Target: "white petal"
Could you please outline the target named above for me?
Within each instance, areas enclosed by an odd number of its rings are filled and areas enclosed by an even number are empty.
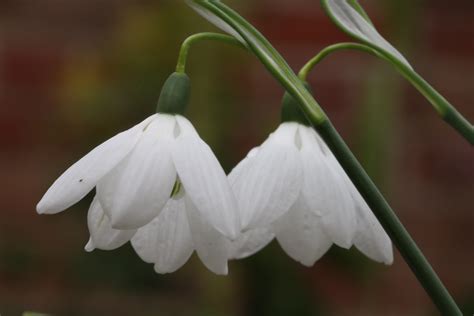
[[[242,259],[250,256],[261,250],[264,247],[274,239],[274,235],[269,228],[258,228],[245,232],[241,233],[236,240],[231,243],[230,259]],[[231,172],[228,176],[229,182],[231,186],[236,183],[243,174],[246,167],[259,151],[259,147],[254,147],[247,155]]]
[[[391,240],[370,209],[359,194],[360,199],[357,207],[358,217],[358,229],[354,240],[354,244],[360,251],[373,260],[389,265],[393,263],[393,253]]]
[[[253,147],[249,152],[246,157],[237,164],[231,171],[228,176],[228,180],[231,185],[231,186],[238,181],[238,178],[243,174],[244,174],[245,167],[253,157],[255,157],[258,152],[260,148],[258,147]]]
[[[177,123],[175,131],[175,136],[176,138],[180,136],[194,136],[199,137],[198,133],[190,121],[184,117],[180,115],[175,116]]]
[[[109,219],[103,210],[96,196],[89,209],[87,218],[89,231],[91,236],[89,243],[85,247],[86,251],[91,251],[95,248],[105,250],[112,250],[122,246],[132,238],[136,231],[137,230],[121,230],[113,229]]]
[[[359,250],[370,258],[378,262],[381,262],[389,265],[393,263],[393,253],[391,240],[373,213],[356,188],[340,165],[340,172],[343,173],[345,182],[356,206],[357,224],[357,230],[354,240],[354,244]]]
[[[273,239],[275,237],[273,232],[268,228],[256,228],[243,233],[234,241],[230,244],[230,259],[243,259],[247,257],[251,256],[259,251],[269,244]]]
[[[176,121],[172,115],[159,115],[156,119],[150,124],[131,154],[98,183],[97,190],[97,195],[104,210],[111,220],[113,228],[128,229],[134,229],[145,225],[157,216],[169,198],[176,179],[176,175],[171,156],[173,141],[173,133]]]
[[[356,37],[372,44],[389,53],[409,67],[411,67],[407,60],[388,42],[381,36],[373,26],[369,23],[351,6],[347,0],[327,0],[326,3],[331,15],[336,19],[342,28]]]
[[[349,248],[352,244],[357,225],[354,202],[337,167],[330,158],[332,154],[324,144],[318,143],[316,132],[309,127],[300,127],[300,133],[302,140],[302,146],[301,153],[304,169],[304,184],[302,190],[303,196],[311,211],[317,215],[322,216],[322,223],[326,232],[338,246],[345,248]]]
[[[202,141],[198,136],[184,133],[177,138],[173,153],[173,160],[179,177],[187,194],[192,200],[198,209],[200,214],[208,221],[219,231],[230,238],[236,238],[240,228],[240,224],[237,207],[237,203],[231,189],[224,171],[209,146]]]
[[[43,197],[37,206],[37,212],[41,214],[54,214],[64,210],[76,203],[80,200],[96,186],[97,182],[127,156],[134,147],[148,124],[157,117],[153,115],[134,127],[115,136],[98,146],[77,162],[68,169],[56,180]]]
[[[205,219],[201,217],[200,213],[189,197],[185,196],[187,214],[195,249],[198,256],[206,267],[211,271],[219,275],[228,275],[227,259],[229,255],[230,241],[225,236],[220,233],[209,223]]]
[[[266,227],[287,211],[295,201],[300,191],[302,183],[301,163],[295,141],[297,125],[290,123],[281,124],[277,130],[260,148],[254,157],[250,157],[242,162],[243,166],[236,167],[235,175],[229,177],[232,181],[231,185],[238,202],[241,215],[242,227],[247,230],[260,227]]]
[[[86,252],[92,252],[95,248],[95,247],[91,238],[90,237],[87,243],[84,248]]]
[[[274,227],[277,240],[283,249],[290,257],[306,266],[311,266],[328,251],[332,244],[331,238],[324,232],[323,226],[321,221],[321,217],[311,212],[303,197],[300,196],[290,210],[283,216],[275,222]]]
[[[188,0],[185,2],[189,5],[200,15],[219,28],[235,37],[237,39],[244,44],[246,44],[245,40],[241,37],[239,33],[236,31],[228,24],[219,17],[218,17],[206,9],[202,7],[197,3],[193,1]]]
[[[316,137],[319,143],[328,154],[328,158],[336,171],[342,179],[355,204],[357,227],[353,242],[358,249],[373,260],[387,264],[391,264],[393,261],[393,253],[391,240],[382,227],[373,213],[339,163],[322,139],[316,133]]]
[[[171,198],[167,203],[161,213],[147,225],[139,229],[131,241],[133,247],[142,260],[149,263],[155,263],[155,270],[159,273],[172,273],[184,265],[191,255],[193,251],[193,243],[186,213],[184,199],[175,199]]]

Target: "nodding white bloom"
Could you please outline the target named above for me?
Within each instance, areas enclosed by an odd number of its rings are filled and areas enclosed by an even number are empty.
[[[353,245],[370,258],[376,261],[391,264],[393,260],[391,241],[330,150],[313,128],[294,122],[281,123],[277,130],[259,147],[252,150],[245,159],[236,166],[228,177],[239,204],[243,233],[232,245],[230,257],[236,259],[248,256],[261,249],[275,237],[283,249],[289,256],[307,266],[313,265],[334,243],[342,248],[349,248]]]
[[[88,221],[91,237],[86,249],[100,248],[107,250],[121,246],[133,237],[133,244],[141,257],[156,263],[156,270],[162,272],[173,272],[187,260],[192,250],[196,249],[202,260],[212,271],[222,274],[227,272],[227,252],[221,251],[228,239],[236,238],[240,227],[236,201],[223,170],[210,148],[201,139],[190,122],[181,115],[155,114],[132,128],[115,136],[97,147],[72,166],[54,182],[37,206],[38,214],[52,214],[61,212],[79,201],[96,186],[96,196],[89,210]],[[151,250],[160,252],[160,256],[156,256]]]

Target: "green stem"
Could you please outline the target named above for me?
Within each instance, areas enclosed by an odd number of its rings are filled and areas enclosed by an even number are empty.
[[[458,112],[456,108],[452,105],[439,93],[425,80],[416,72],[399,61],[387,55],[385,59],[389,60],[402,75],[431,103],[443,120],[451,126],[472,145],[474,145],[474,127],[463,115]]]
[[[181,73],[185,73],[186,62],[188,57],[188,55],[192,45],[197,42],[205,40],[209,40],[218,41],[230,44],[246,49],[245,45],[243,44],[232,36],[224,34],[215,33],[209,32],[203,32],[201,33],[194,34],[185,39],[181,46],[181,47],[176,68],[176,72]]]
[[[211,15],[217,17],[238,33],[246,41],[249,48],[269,71],[298,102],[307,118],[318,131],[330,147],[334,154],[380,222],[393,241],[419,281],[443,315],[456,316],[463,316],[452,298],[406,230],[376,187],[370,179],[332,125],[323,111],[304,86],[303,82],[297,77],[281,56],[265,38],[249,23],[234,11],[219,1],[213,0],[192,0],[192,4]]]
[[[365,52],[383,59],[389,62],[431,103],[442,119],[450,125],[467,140],[470,144],[474,144],[474,126],[465,118],[440,94],[426,81],[412,69],[403,63],[394,58],[390,55],[364,44],[354,43],[338,43],[325,48],[303,66],[299,73],[299,78],[304,81],[315,66],[329,55],[337,51],[351,49]]]
[[[314,57],[307,62],[301,69],[298,75],[302,81],[306,81],[307,77],[314,67],[318,64],[325,58],[332,53],[337,51],[350,49],[355,50],[359,50],[374,55],[378,55],[378,53],[371,48],[365,45],[357,43],[353,43],[347,42],[349,43],[339,43],[331,45],[326,47],[322,50]]]
[[[410,267],[425,290],[431,298],[433,302],[438,308],[442,315],[453,316],[463,315],[450,294],[410,235],[375,185],[354,156],[334,127],[328,120],[322,124],[314,126],[337,158],[339,162],[361,194],[385,230],[399,250],[401,254]]]

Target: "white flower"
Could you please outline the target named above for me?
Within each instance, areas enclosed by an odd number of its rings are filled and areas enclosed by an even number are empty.
[[[230,258],[241,258],[251,255],[266,245],[275,237],[288,255],[307,266],[313,265],[334,243],[343,248],[349,248],[354,245],[371,259],[388,264],[392,264],[393,258],[391,241],[330,150],[314,129],[298,123],[281,123],[277,130],[258,148],[253,149],[249,154],[229,175],[229,180],[239,203],[243,233],[232,245]]]
[[[54,214],[64,210],[77,202],[96,186],[96,196],[89,209],[88,222],[91,238],[85,249],[114,249],[124,244],[133,237],[135,249],[143,257],[156,263],[156,271],[173,272],[186,261],[192,249],[196,249],[203,262],[214,272],[222,274],[227,272],[227,252],[221,249],[228,238],[235,239],[241,228],[235,199],[223,170],[209,147],[200,138],[191,123],[181,115],[155,114],[134,127],[110,139],[97,147],[71,167],[54,183],[36,207],[39,214]],[[149,255],[153,248],[160,251],[160,256]],[[173,193],[175,185],[182,188]],[[150,243],[143,244],[148,237]],[[223,256],[216,259],[217,254]]]

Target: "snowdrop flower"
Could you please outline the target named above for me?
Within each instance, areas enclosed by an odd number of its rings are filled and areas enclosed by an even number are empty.
[[[260,147],[253,149],[243,161],[235,167],[229,176],[229,180],[236,196],[240,207],[242,226],[244,233],[232,245],[230,257],[237,259],[251,255],[261,249],[275,237],[283,249],[289,256],[307,266],[311,266],[326,253],[333,243],[344,248],[350,248],[353,244],[362,252],[375,261],[391,264],[393,260],[391,241],[330,150],[314,129],[297,122],[284,122],[278,128]]]
[[[96,197],[91,205],[88,215],[88,224],[91,237],[86,247],[86,251],[91,251],[95,248],[110,250],[117,248],[130,240],[134,249],[141,259],[148,263],[153,263],[156,272],[161,274],[174,272],[184,265],[195,250],[198,256],[209,270],[217,274],[224,275],[228,274],[227,262],[230,244],[230,240],[219,232],[199,215],[199,211],[181,183],[177,182],[170,197],[161,212],[151,222],[137,230],[120,230],[114,229]]]
[[[227,273],[227,251],[227,238],[234,239],[240,230],[237,203],[223,170],[210,148],[200,137],[190,122],[181,115],[160,113],[151,116],[132,128],[115,136],[97,147],[63,173],[48,190],[37,206],[38,214],[53,214],[63,211],[77,202],[96,187],[96,194],[88,214],[88,222],[91,238],[86,247],[89,251],[95,248],[110,250],[121,246],[133,237],[133,244],[138,253],[144,260],[156,263],[156,270],[162,272],[172,272],[184,264],[193,249],[197,250],[199,256],[212,271],[221,274]],[[159,100],[176,99],[176,79],[172,75],[165,85]],[[167,106],[158,107],[163,110]]]

